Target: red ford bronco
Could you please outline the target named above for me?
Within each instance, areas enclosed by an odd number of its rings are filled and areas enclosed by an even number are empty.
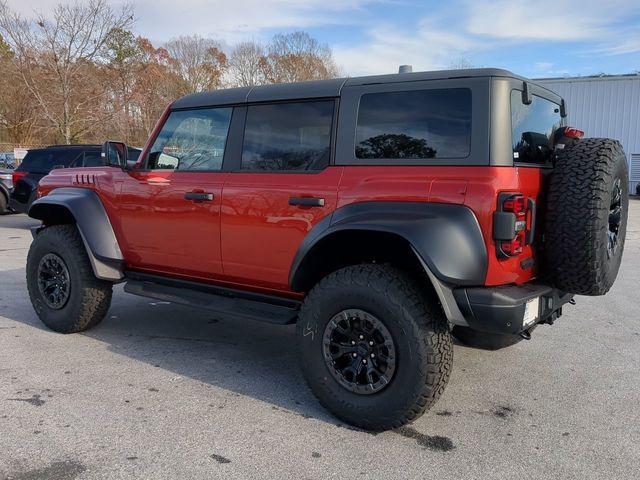
[[[583,132],[565,125],[566,107],[560,96],[528,80],[500,69],[412,73],[230,89],[188,95],[169,105],[137,161],[128,161],[126,145],[107,141],[102,149],[107,167],[58,169],[43,179],[29,215],[43,222],[35,231],[27,262],[27,281],[30,298],[40,319],[53,330],[65,333],[79,332],[99,324],[109,308],[113,283],[124,282],[129,293],[217,311],[225,315],[282,324],[297,322],[304,376],[322,404],[340,418],[364,429],[383,430],[413,421],[434,404],[446,386],[452,367],[452,334],[467,343],[494,348],[528,338],[539,324],[552,324],[575,295],[603,295],[611,288],[619,268],[624,244],[628,205],[628,176],[625,156],[617,140],[580,138]]]

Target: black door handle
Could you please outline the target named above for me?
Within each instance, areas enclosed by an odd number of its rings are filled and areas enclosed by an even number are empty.
[[[294,206],[319,207],[323,207],[325,204],[325,199],[316,197],[289,197],[289,205]]]
[[[184,194],[184,199],[198,202],[207,201],[212,201],[214,197],[213,193],[199,192],[188,192]]]

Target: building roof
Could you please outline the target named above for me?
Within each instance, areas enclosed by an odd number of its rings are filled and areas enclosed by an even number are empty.
[[[532,80],[539,82],[578,82],[601,81],[637,80],[640,81],[640,72],[636,73],[613,75],[602,74],[600,75],[565,77],[553,77],[537,78]]]
[[[189,94],[173,102],[172,108],[191,108],[212,105],[228,105],[251,102],[329,97],[338,97],[344,86],[357,86],[373,84],[408,82],[428,80],[481,77],[505,77],[521,79],[525,79],[506,70],[490,68],[475,69],[449,70],[395,74],[342,78],[326,80],[264,85],[252,87],[243,87],[219,90],[208,92]]]

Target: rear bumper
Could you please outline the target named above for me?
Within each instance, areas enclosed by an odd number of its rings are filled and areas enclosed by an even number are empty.
[[[521,285],[509,285],[494,287],[457,288],[452,292],[460,310],[470,328],[479,331],[498,334],[517,334],[530,329],[537,324],[552,322],[562,314],[562,306],[573,298],[573,294],[561,291],[542,284],[529,283]],[[535,308],[535,298],[539,298],[537,314],[532,322],[524,324],[526,303],[532,301],[528,308]]]

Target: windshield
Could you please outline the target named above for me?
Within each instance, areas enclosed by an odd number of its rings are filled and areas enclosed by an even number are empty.
[[[513,149],[513,157],[515,162],[545,165],[551,162],[553,153],[552,137],[556,129],[563,125],[563,120],[560,114],[560,106],[549,100],[533,95],[531,104],[525,105],[522,101],[522,92],[518,90],[512,90],[511,97],[512,135]]]

